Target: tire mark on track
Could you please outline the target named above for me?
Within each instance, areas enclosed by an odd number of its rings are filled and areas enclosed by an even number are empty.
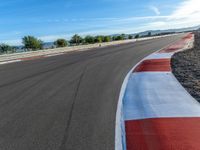
[[[81,83],[82,80],[87,69],[87,63],[81,75],[80,76],[76,90],[74,96],[71,108],[69,115],[69,120],[68,118],[67,124],[65,130],[64,136],[60,147],[60,150],[64,150],[66,149],[65,144],[68,138],[68,133],[70,126],[73,114],[73,112],[75,104],[78,94]]]
[[[106,53],[101,54],[97,54],[97,52],[88,56],[88,58],[83,58],[70,63],[60,65],[59,67],[55,67],[45,71],[38,72],[34,74],[30,75],[18,80],[12,81],[11,82],[0,85],[0,88],[3,88],[10,85],[15,84],[16,84],[25,80],[41,75],[46,73],[53,72],[57,70],[59,70],[65,67],[73,65],[78,63],[81,62],[93,59],[100,57],[103,57],[108,55],[112,55],[113,53],[117,53],[127,50],[132,47],[134,46],[132,45],[130,46],[129,46],[125,48],[121,48],[117,50],[108,52]]]

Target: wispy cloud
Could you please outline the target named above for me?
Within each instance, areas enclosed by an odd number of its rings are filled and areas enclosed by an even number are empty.
[[[15,39],[11,40],[1,40],[1,43],[8,44],[15,46],[16,45],[20,45],[21,44],[21,40],[19,39]]]
[[[68,39],[72,36],[73,32],[77,32],[79,34],[83,35],[91,34],[95,35],[100,34],[126,33],[131,33],[138,32],[146,30],[153,30],[162,29],[179,28],[193,26],[200,25],[200,10],[199,8],[200,4],[200,0],[183,0],[178,4],[172,8],[171,9],[171,13],[166,14],[165,16],[163,12],[161,13],[159,8],[154,5],[147,6],[147,8],[155,13],[155,15],[149,16],[138,16],[122,17],[94,18],[69,18],[55,19],[51,19],[47,20],[39,19],[39,21],[43,21],[47,24],[58,24],[58,25],[63,23],[67,26],[69,24],[74,25],[70,29],[63,32],[60,32],[61,34],[52,33],[51,35],[43,36],[39,36],[39,38],[45,41],[52,41],[58,38],[64,38]],[[12,44],[15,44],[22,41],[18,40],[13,40],[5,41],[4,42]],[[18,34],[17,32],[14,34]]]
[[[159,7],[153,6],[149,6],[149,9],[153,11],[156,15],[160,15],[161,13],[159,9],[157,8]]]
[[[162,29],[177,28],[193,26],[198,25],[200,24],[200,8],[199,10],[200,1],[198,0],[184,0],[180,3],[176,5],[178,6],[174,8],[176,9],[170,13],[172,14],[166,15],[160,15],[161,13],[159,9],[155,6],[150,6],[149,9],[153,11],[156,15],[154,16],[142,16],[136,17],[138,16],[123,18],[94,18],[86,19],[88,18],[78,19],[74,19],[75,22],[79,22],[83,20],[88,22],[88,27],[99,27],[100,29],[84,31],[89,33],[95,32],[96,33],[101,33],[104,31],[103,30],[109,33],[118,32],[135,32],[143,30]],[[141,23],[140,27],[131,27],[131,24],[133,24],[137,22],[144,22],[142,23]],[[96,23],[95,25],[90,22],[98,22],[98,26]],[[112,29],[108,28],[106,27],[112,27]]]
[[[200,11],[199,7],[200,5],[200,1],[198,0],[183,0],[170,15],[166,16],[166,18],[164,19],[158,20],[149,24],[151,24],[151,27],[155,27],[163,29],[170,28],[177,28],[193,26],[200,25]],[[160,23],[161,21],[162,23],[162,24]]]
[[[196,18],[197,15],[200,16],[200,7],[199,9],[200,1],[198,0],[184,0],[177,8],[172,14],[171,17],[171,19],[181,19],[194,17],[193,16],[194,14]]]
[[[50,35],[38,37],[40,39],[47,42],[53,41],[57,39],[62,38],[67,39],[67,34],[62,34],[58,35]]]

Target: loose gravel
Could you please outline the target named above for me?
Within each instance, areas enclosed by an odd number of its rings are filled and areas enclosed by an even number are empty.
[[[195,32],[195,41],[194,48],[192,49],[177,53],[173,56],[172,61],[172,69],[174,74],[179,81],[183,86],[196,100],[200,102],[200,31],[196,31],[198,32]]]

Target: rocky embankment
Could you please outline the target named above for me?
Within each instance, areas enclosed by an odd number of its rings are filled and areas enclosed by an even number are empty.
[[[173,56],[172,60],[172,64],[173,72],[176,77],[179,81],[185,88],[194,98],[200,102],[200,30],[199,32],[195,32],[195,41],[194,48],[192,49],[177,53]]]

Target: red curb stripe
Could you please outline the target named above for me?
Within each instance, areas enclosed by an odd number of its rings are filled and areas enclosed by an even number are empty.
[[[127,121],[125,122],[126,132],[127,150],[199,150],[200,148],[200,144],[199,140],[200,134],[200,118],[159,118],[157,119],[148,119],[133,121]]]
[[[182,40],[181,40],[178,42],[177,42],[174,44],[158,52],[159,53],[170,53],[175,52],[179,50],[184,48],[184,44],[185,45],[187,41],[192,39],[193,35],[191,32],[190,34],[189,34],[182,38]]]
[[[179,50],[184,48],[185,43],[184,40],[182,40],[178,42],[158,52],[161,53],[170,53],[175,52]]]
[[[171,64],[171,59],[148,59],[150,60],[145,60],[138,65],[133,72],[171,72],[171,67],[170,62]]]
[[[22,58],[20,58],[21,61],[25,61],[37,59],[45,58],[45,56],[36,56],[32,57]]]
[[[191,33],[186,36],[181,39],[185,40],[188,40],[192,38],[193,36],[193,34]]]

